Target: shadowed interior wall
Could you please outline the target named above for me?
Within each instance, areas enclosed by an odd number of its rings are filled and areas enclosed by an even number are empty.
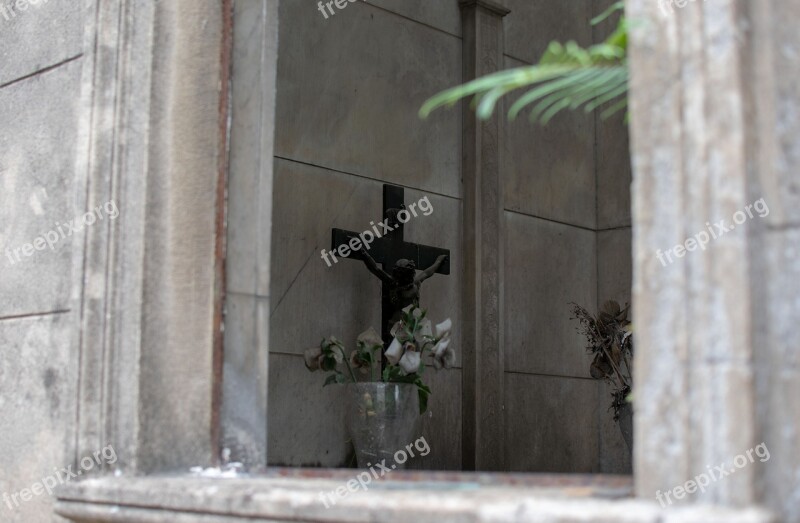
[[[525,115],[506,124],[503,169],[505,188],[506,244],[505,268],[506,346],[506,466],[513,471],[631,473],[630,456],[609,408],[611,388],[590,378],[585,339],[576,331],[577,321],[571,320],[570,303],[578,303],[591,311],[610,298],[623,304],[630,301],[631,275],[630,236],[630,167],[627,134],[621,115],[607,121],[582,111],[564,111],[545,126],[529,123]],[[505,0],[511,12],[506,18],[506,66],[510,68],[535,63],[552,40],[566,41],[572,39],[584,46],[603,40],[613,28],[615,20],[593,27],[589,21],[613,3],[607,0],[529,2],[525,0]],[[520,95],[512,95],[505,109]]]
[[[422,302],[433,319],[453,318],[456,328],[454,344],[458,350],[462,275],[461,111],[457,109],[438,111],[426,121],[418,120],[417,110],[430,95],[462,82],[462,36],[458,1],[374,0],[352,3],[325,19],[313,1],[281,3],[275,134],[272,259],[268,286],[244,283],[227,297],[226,353],[242,354],[240,346],[264,347],[262,327],[269,324],[268,463],[275,465],[335,467],[349,465],[349,444],[343,422],[343,405],[334,388],[321,389],[324,375],[306,371],[301,353],[332,333],[351,347],[357,334],[371,325],[379,330],[380,284],[359,262],[343,261],[328,268],[319,251],[329,248],[331,227],[362,231],[381,218],[381,185],[387,182],[405,187],[407,204],[427,195],[433,206],[433,214],[412,219],[405,227],[408,240],[451,249],[452,271],[450,276],[437,275],[423,285]],[[595,116],[576,113],[559,119],[545,130],[522,121],[504,126],[501,170],[505,186],[506,465],[509,470],[578,472],[631,470],[622,439],[606,408],[611,399],[605,385],[588,378],[589,359],[570,319],[569,301],[593,308],[606,297],[628,301],[630,260],[624,255],[630,231],[626,197],[630,179],[624,126],[596,121]],[[573,3],[500,1],[512,11],[505,19],[507,68],[533,62],[551,39],[575,39],[585,44],[605,34],[594,35],[589,20],[600,8],[591,1]],[[435,394],[421,426],[432,452],[411,467],[434,469],[461,469],[461,360],[452,371],[425,373]],[[229,239],[252,226],[250,214],[232,206]],[[261,360],[254,356],[239,358],[240,369]],[[623,251],[619,266],[614,253],[605,264],[607,249]],[[245,271],[263,266],[256,252]],[[268,295],[271,299],[269,312],[257,305]],[[230,192],[256,189],[243,183]],[[232,164],[232,183],[239,175]],[[229,282],[239,277],[229,269]]]

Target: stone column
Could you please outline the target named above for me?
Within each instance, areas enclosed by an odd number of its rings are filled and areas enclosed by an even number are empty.
[[[188,469],[193,464],[215,464],[218,454],[218,417],[221,291],[221,213],[226,130],[227,38],[226,20],[229,2],[184,0],[167,3],[145,3],[132,0],[109,2],[86,0],[88,19],[85,42],[87,55],[83,79],[81,149],[89,156],[77,166],[86,182],[87,208],[114,199],[120,215],[108,228],[98,228],[86,237],[82,280],[79,403],[75,441],[75,461],[111,444],[119,455],[115,467],[129,473],[148,473]]]
[[[500,166],[501,113],[497,112],[488,120],[479,122],[466,103],[463,112],[463,173],[464,195],[463,203],[464,255],[463,329],[462,429],[463,469],[468,470],[503,470],[505,462],[504,447],[504,365],[502,291],[503,273],[503,202]],[[510,12],[499,4],[484,0],[460,0],[463,32],[463,81],[467,81],[502,69],[504,44],[503,17]]]
[[[742,86],[746,96],[744,133],[747,139],[748,167],[748,186],[751,201],[763,198],[769,209],[769,215],[760,219],[753,229],[749,274],[752,290],[752,342],[756,384],[755,402],[757,442],[765,442],[771,453],[770,459],[756,469],[756,500],[770,507],[786,522],[800,523],[800,343],[797,332],[800,315],[800,92],[797,85],[800,74],[800,4],[795,0],[755,0],[741,3],[741,8],[751,30],[743,58],[743,69],[747,74]]]
[[[800,20],[800,10],[794,0],[761,0],[676,3],[647,0],[627,0],[628,18],[641,21],[631,33],[633,192],[634,255],[634,321],[637,352],[635,368],[635,475],[638,496],[651,499],[723,464],[726,471],[734,470],[734,459],[763,442],[770,451],[770,460],[762,463],[760,457],[687,497],[688,501],[738,506],[765,502],[782,514],[785,521],[800,521],[800,452],[796,443],[800,419],[800,375],[796,326],[800,313],[800,222],[797,174],[800,169],[797,74],[800,69],[800,38],[794,28]],[[701,250],[699,240],[708,237]],[[718,222],[728,230],[722,234]]]

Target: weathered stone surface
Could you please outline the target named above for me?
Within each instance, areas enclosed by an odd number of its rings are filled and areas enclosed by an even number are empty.
[[[276,155],[364,177],[382,180],[450,196],[458,196],[461,192],[459,171],[461,154],[460,115],[459,110],[439,111],[423,122],[416,113],[425,100],[439,91],[457,84],[461,81],[460,40],[452,36],[409,21],[392,13],[360,5],[350,6],[337,15],[347,17],[346,23],[311,13],[303,2],[281,2],[281,32],[277,112]]]
[[[214,1],[178,0],[155,4],[154,48],[152,70],[149,88],[153,95],[147,149],[137,151],[148,159],[142,176],[147,176],[144,231],[143,300],[140,349],[137,404],[139,440],[137,470],[147,474],[215,461],[219,442],[216,437],[217,351],[221,349],[215,343],[219,327],[215,322],[222,284],[216,254],[222,231],[218,229],[217,212],[223,194],[218,193],[220,156],[226,152],[219,146],[225,135],[219,111],[222,86],[227,79],[220,59],[222,40],[208,35],[222,35],[225,16],[219,3]]]
[[[45,492],[24,501],[17,494],[23,489],[28,489],[72,462],[73,458],[66,434],[70,434],[76,415],[76,391],[78,379],[78,357],[76,348],[70,341],[69,331],[75,320],[74,314],[67,313],[40,317],[0,321],[0,343],[4,349],[0,353],[0,447],[3,451],[0,455],[0,492],[8,495],[0,501],[0,520],[10,523],[51,522],[50,515],[54,498]]]
[[[405,0],[401,3],[390,0],[369,0],[368,3],[431,27],[455,35],[461,35],[461,21],[457,2],[431,2],[427,0]]]
[[[0,6],[0,39],[4,43],[0,47],[0,60],[4,64],[0,76],[1,85],[78,56],[83,52],[84,26],[85,19],[84,12],[87,3],[61,0],[28,0],[21,2],[5,0]]]
[[[110,516],[121,523],[140,521],[145,515],[149,521],[228,523],[245,520],[277,521],[298,520],[313,522],[344,521],[390,523],[418,522],[423,523],[527,523],[534,521],[545,523],[706,523],[776,523],[775,517],[761,509],[727,510],[717,507],[685,507],[663,510],[657,504],[625,498],[625,489],[613,488],[617,481],[579,481],[561,480],[559,488],[550,486],[551,477],[545,478],[541,484],[510,485],[492,477],[462,474],[431,489],[430,483],[403,482],[403,473],[397,471],[389,479],[367,485],[369,489],[350,492],[326,509],[320,494],[345,486],[349,475],[331,474],[325,478],[270,477],[223,480],[172,477],[166,478],[114,478],[90,481],[71,486],[59,497],[58,512],[79,521],[101,521]]]
[[[757,2],[743,6],[721,3],[692,3],[664,15],[654,3],[636,0],[628,2],[629,17],[647,20],[649,29],[631,31],[633,143],[634,157],[634,295],[637,347],[636,376],[636,464],[638,493],[643,496],[679,485],[698,473],[698,465],[728,463],[763,439],[786,449],[784,437],[796,438],[797,428],[793,358],[786,354],[788,325],[796,324],[798,305],[794,227],[786,223],[775,231],[787,235],[775,244],[768,237],[769,227],[756,221],[714,240],[705,252],[692,254],[665,267],[654,260],[654,252],[682,242],[701,229],[704,222],[730,217],[782,181],[773,169],[776,153],[791,166],[791,159],[777,137],[783,131],[773,117],[776,82],[753,62],[777,35],[770,16],[796,21],[797,9],[791,2]],[[779,466],[748,466],[696,496],[697,500],[739,507],[765,501],[788,521],[797,521],[798,453],[786,451]],[[785,108],[797,104],[796,96],[783,92]],[[793,63],[780,68],[791,72],[798,59],[790,54]]]
[[[615,300],[622,306],[631,302],[632,264],[631,227],[597,232],[597,261],[598,265],[597,276],[597,303],[598,309],[605,302],[609,300]]]
[[[592,29],[589,21],[594,14],[593,2],[586,1],[578,2],[547,1],[535,2],[528,0],[498,0],[498,2],[512,11],[505,19],[505,51],[508,56],[530,63],[535,63],[546,49],[550,41],[555,40],[563,41],[574,40],[583,46],[592,43]]]
[[[530,123],[526,113],[522,113],[515,122],[503,117],[505,127],[504,153],[502,157],[502,168],[504,179],[505,209],[587,228],[595,228],[596,218],[596,199],[594,118],[579,111],[565,111],[545,126]],[[514,101],[526,91],[522,90],[509,96],[505,104],[499,104],[498,108],[505,113]],[[506,68],[519,67],[526,64],[507,57]]]
[[[278,0],[265,2],[237,2],[234,7],[232,94],[228,191],[226,281],[226,303],[221,421],[221,446],[230,450],[230,459],[250,466],[265,465],[267,461],[267,407],[270,312],[269,301],[273,195],[273,154],[278,32]]]
[[[597,301],[595,236],[594,232],[514,213],[506,212],[506,245],[505,300],[507,313],[506,326],[506,370],[511,371],[564,376],[587,377],[590,360],[584,350],[587,341],[576,331],[578,323],[571,319],[570,301],[592,309]]]
[[[464,269],[462,310],[464,317],[464,350],[462,419],[463,441],[463,465],[466,470],[504,470],[504,381],[503,376],[505,360],[503,283],[504,279],[504,224],[502,155],[503,117],[498,113],[485,120],[479,120],[466,108],[470,105],[465,100],[461,105],[466,113],[462,122],[463,242]],[[464,1],[459,3],[462,10],[463,32],[462,60],[464,81],[471,80],[495,73],[503,67],[503,18],[508,11],[491,2]]]
[[[225,355],[223,375],[222,447],[231,450],[230,459],[250,465],[266,464],[267,452],[267,414],[268,347],[267,330],[269,325],[268,304],[264,299],[254,296],[228,293],[226,304]]]
[[[77,107],[80,88],[81,61],[77,60],[48,72],[0,89],[0,142],[3,151],[0,161],[0,258],[4,276],[0,285],[0,292],[4,297],[0,309],[0,317],[68,309],[72,282],[70,278],[73,242],[79,233],[71,234],[66,224],[83,212],[76,208],[73,185],[76,160]],[[29,249],[27,258],[22,248],[49,231],[54,231],[57,239],[52,250],[40,242],[41,251]],[[62,235],[56,225],[61,225]]]
[[[274,134],[276,69],[278,38],[277,1],[269,0],[266,10],[261,2],[240,2],[235,5],[234,27],[230,145],[230,165],[228,177],[227,252],[226,262],[227,286],[228,291],[265,296],[269,294],[269,257],[272,229],[271,224],[273,200],[272,188],[273,182],[272,165]]]
[[[631,191],[632,175],[628,125],[626,121],[626,109],[609,118],[602,118],[602,111],[614,105],[616,100],[608,103],[594,112],[595,126],[595,163],[597,183],[597,229],[600,230],[631,226]],[[603,42],[616,28],[620,14],[618,13],[592,27],[594,43]],[[593,0],[593,16],[603,13],[613,4],[615,0]]]
[[[432,394],[429,398],[428,410],[420,419],[420,434],[430,446],[431,450],[427,456],[410,461],[409,469],[430,470],[461,470],[462,454],[462,426],[461,422],[462,380],[462,373],[461,369],[436,370],[430,366],[425,370],[424,379],[425,383],[432,389]]]
[[[629,2],[629,16],[657,21],[658,31],[635,31],[632,35],[631,57],[632,63],[631,98],[634,177],[633,205],[634,237],[634,320],[637,326],[637,345],[644,348],[635,355],[635,389],[638,396],[635,429],[635,470],[649,473],[636,475],[638,494],[649,499],[658,490],[665,490],[684,483],[690,476],[690,460],[688,449],[692,441],[687,420],[691,406],[684,400],[688,384],[685,365],[687,356],[686,278],[680,265],[663,266],[653,257],[656,249],[683,241],[682,185],[678,179],[681,168],[681,141],[674,127],[681,115],[679,90],[673,88],[675,78],[680,77],[680,57],[675,55],[677,47],[670,46],[667,35],[676,30],[677,16],[661,16],[653,2]],[[655,59],[653,53],[660,54],[662,50],[669,50],[662,59]]]
[[[597,391],[595,407],[598,420],[599,439],[598,446],[598,465],[597,472],[604,474],[632,474],[632,455],[622,435],[618,422],[614,421],[613,408],[611,410],[613,386],[601,381],[596,381]]]
[[[752,71],[751,91],[753,110],[751,123],[755,123],[753,130],[763,145],[755,153],[756,176],[758,181],[753,197],[764,198],[772,210],[768,220],[771,225],[778,227],[790,225],[796,229],[800,224],[800,185],[797,174],[797,168],[800,163],[800,144],[796,138],[800,129],[800,102],[798,98],[796,80],[800,72],[800,33],[796,32],[797,20],[800,15],[797,4],[789,1],[779,3],[760,1],[748,5],[748,14],[753,24],[753,57],[748,65]]]
[[[597,415],[599,390],[598,383],[590,378],[569,378],[506,372],[506,463],[510,471],[587,473],[598,471],[598,419]]]
[[[623,123],[625,112],[624,111],[605,121],[596,113],[596,156],[595,160],[597,183],[597,229],[601,230],[624,227],[629,227],[631,223],[631,168],[627,126]]]
[[[797,320],[800,316],[800,293],[797,286],[800,281],[800,230],[795,229],[763,231],[763,235],[754,250],[763,254],[752,268],[753,273],[768,276],[755,294],[760,303],[774,304],[774,307],[764,307],[756,312],[754,321],[760,335],[757,339],[759,350],[756,371],[758,398],[756,414],[762,431],[760,438],[767,446],[771,455],[770,461],[758,465],[758,474],[762,494],[768,505],[782,511],[787,521],[800,521],[800,450],[797,443],[800,438],[800,400],[800,352],[796,334]]]
[[[322,387],[326,376],[322,372],[312,373],[305,368],[302,356],[273,353],[269,357],[269,383],[268,440],[268,461],[270,465],[283,466],[344,467],[355,465],[355,456],[349,461],[350,446],[345,424],[345,403],[341,388],[336,386]]]

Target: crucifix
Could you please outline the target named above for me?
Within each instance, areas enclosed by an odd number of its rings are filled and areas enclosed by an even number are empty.
[[[384,184],[383,189],[383,212],[384,220],[380,225],[382,232],[375,225],[372,230],[378,234],[368,233],[375,239],[370,242],[366,239],[367,233],[359,234],[355,232],[333,228],[331,251],[340,253],[340,257],[361,260],[372,274],[378,277],[382,283],[382,336],[385,351],[392,341],[390,331],[395,322],[399,320],[402,309],[412,304],[418,305],[420,288],[423,281],[437,273],[446,275],[450,274],[449,250],[406,242],[403,237],[404,224],[411,219],[414,209],[408,210],[404,203],[404,191],[402,187]],[[417,267],[423,267],[418,274]],[[384,357],[383,366],[387,365]]]

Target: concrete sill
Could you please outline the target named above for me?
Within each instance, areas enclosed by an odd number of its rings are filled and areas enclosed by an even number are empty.
[[[181,476],[115,477],[91,479],[68,485],[60,492],[56,505],[56,513],[72,521],[81,523],[118,522],[154,523],[159,522],[182,523],[285,522],[468,523],[573,523],[577,522],[638,523],[707,523],[716,521],[728,523],[770,523],[774,521],[767,512],[756,508],[733,510],[688,505],[664,511],[657,503],[629,498],[630,479],[590,476],[392,473],[391,478],[373,482],[366,490],[349,493],[326,509],[319,493],[333,491],[355,477],[356,470],[305,474],[298,468],[294,473],[224,479]]]

